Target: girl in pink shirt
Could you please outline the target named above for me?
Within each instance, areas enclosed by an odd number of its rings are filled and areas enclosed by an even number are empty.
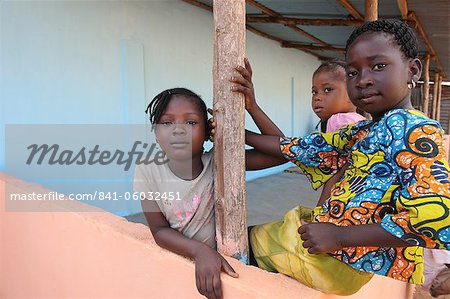
[[[323,132],[333,132],[344,126],[355,123],[365,119],[362,115],[356,112],[357,108],[352,104],[347,93],[345,66],[345,62],[338,60],[333,60],[322,63],[316,70],[313,75],[312,82],[312,108],[315,113],[320,119],[320,130]]]
[[[312,82],[312,108],[314,112],[320,119],[319,127],[321,132],[333,132],[345,126],[356,123],[366,118],[355,111],[358,109],[351,102],[347,93],[345,65],[345,61],[335,60],[322,63],[316,70],[313,75]],[[345,164],[335,176],[328,181],[323,188],[317,205],[321,206],[330,195],[332,186],[341,178],[347,167]]]

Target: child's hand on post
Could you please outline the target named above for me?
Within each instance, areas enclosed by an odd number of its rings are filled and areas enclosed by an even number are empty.
[[[222,271],[232,277],[237,278],[239,276],[225,259],[217,252],[206,245],[204,245],[195,255],[194,259],[195,261],[195,265],[196,285],[199,293],[210,299],[218,299],[222,298],[222,289],[220,275]]]
[[[301,225],[298,229],[298,233],[300,234],[303,241],[303,247],[308,250],[308,252],[312,254],[319,253],[329,253],[343,248],[342,244],[340,227],[330,223],[314,223],[301,219]]]
[[[233,76],[230,80],[230,82],[235,83],[230,89],[234,92],[239,92],[245,95],[245,106],[246,110],[250,112],[253,110],[258,108],[255,97],[254,88],[252,81],[252,69],[250,64],[247,58],[245,58],[244,63],[245,67],[238,66],[234,69],[240,74],[236,76]]]
[[[214,120],[214,117],[210,117],[212,118],[208,119],[208,125],[209,131],[210,137],[209,135],[209,140],[213,142],[214,141],[214,137],[215,133],[216,124]],[[213,110],[210,108],[207,109],[207,110],[209,114],[213,116]]]

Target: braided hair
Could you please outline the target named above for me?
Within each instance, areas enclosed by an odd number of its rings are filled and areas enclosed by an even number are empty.
[[[199,95],[188,89],[184,88],[171,88],[163,91],[154,97],[146,108],[145,113],[150,115],[149,117],[151,124],[156,125],[159,121],[166,108],[170,101],[174,96],[182,96],[186,97],[190,99],[197,104],[201,111],[204,119],[206,136],[208,136],[208,125],[207,108],[205,103]]]
[[[384,19],[364,23],[364,24],[354,30],[348,39],[346,45],[346,53],[348,53],[349,48],[356,39],[363,34],[367,32],[379,32],[387,34],[393,37],[393,41],[400,46],[400,49],[403,54],[405,58],[413,59],[418,58],[418,41],[416,36],[413,30],[407,25],[403,21],[394,19]]]
[[[345,80],[346,80],[345,69],[345,61],[337,59],[327,61],[323,62],[322,63],[315,71],[314,70],[313,77],[322,72],[331,72],[337,77],[341,76],[341,74],[343,75],[344,79]]]

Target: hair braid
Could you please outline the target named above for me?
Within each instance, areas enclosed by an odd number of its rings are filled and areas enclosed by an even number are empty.
[[[177,95],[184,96],[190,98],[194,103],[198,105],[202,113],[204,119],[205,127],[205,131],[207,135],[209,134],[208,123],[207,108],[205,103],[199,95],[188,89],[184,88],[171,88],[163,91],[154,97],[146,108],[145,113],[149,115],[150,122],[154,125],[158,123],[167,106],[172,98]]]
[[[348,52],[349,48],[356,39],[363,34],[367,32],[379,32],[388,34],[392,36],[394,40],[400,47],[400,49],[406,58],[412,58],[410,59],[418,58],[418,41],[416,36],[413,30],[402,21],[394,19],[386,19],[384,20],[378,20],[364,23],[364,24],[354,30],[350,36],[347,41],[346,48],[346,52]]]

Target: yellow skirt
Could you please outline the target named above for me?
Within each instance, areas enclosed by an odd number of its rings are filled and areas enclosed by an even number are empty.
[[[302,241],[297,231],[300,226],[300,219],[310,220],[312,210],[308,208],[297,206],[285,214],[284,221],[273,222],[255,226],[250,233],[250,241],[254,255],[259,267],[270,272],[279,272],[294,278],[298,281],[307,286],[322,292],[340,295],[350,295],[355,293],[372,278],[373,274],[359,271],[344,263],[326,254],[309,254],[306,249],[302,246]]]

